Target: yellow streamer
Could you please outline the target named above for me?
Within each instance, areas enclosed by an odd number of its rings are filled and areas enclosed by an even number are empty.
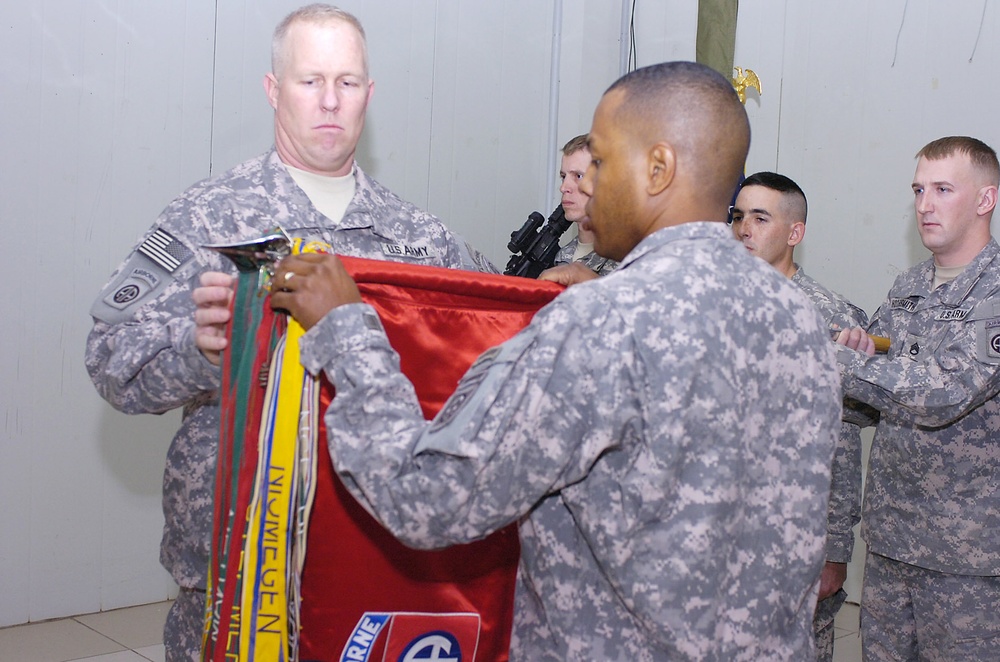
[[[297,520],[308,517],[315,471],[311,461],[314,456],[317,389],[311,376],[306,374],[300,362],[299,341],[304,333],[302,326],[290,317],[285,336],[279,344],[272,361],[265,400],[266,413],[261,426],[256,485],[251,503],[243,558],[244,578],[240,609],[239,662],[283,662],[297,658],[298,577],[304,555],[305,523]],[[329,246],[320,242],[296,239],[292,252],[328,252]]]

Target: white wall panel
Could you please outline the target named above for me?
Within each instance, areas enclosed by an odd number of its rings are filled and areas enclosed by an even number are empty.
[[[935,137],[958,134],[974,135],[995,146],[1000,142],[993,114],[998,94],[990,82],[996,65],[1000,9],[980,2],[957,2],[944,12],[931,0],[871,3],[855,0],[837,4],[774,1],[740,4],[736,64],[755,69],[763,81],[764,95],[747,103],[754,134],[747,170],[777,169],[802,184],[810,202],[810,221],[799,259],[811,273],[871,312],[888,289],[895,275],[928,255],[919,242],[913,221],[910,186],[917,150]],[[978,47],[974,44],[981,25]]]
[[[34,421],[29,415],[27,407],[31,394],[19,391],[14,382],[31,369],[31,347],[19,339],[25,338],[31,321],[23,310],[28,293],[22,288],[8,288],[4,298],[6,313],[0,317],[0,334],[4,339],[0,351],[0,374],[3,378],[0,388],[0,404],[3,408],[3,433],[0,444],[0,529],[9,533],[0,537],[0,597],[0,625],[27,621],[29,617],[31,526],[31,501],[30,484],[24,477],[30,473],[33,449],[30,433],[34,430]],[[7,95],[20,101],[18,105],[0,102],[0,144],[9,145],[13,126],[26,133],[35,129],[33,118],[37,111],[32,92],[37,89],[40,67],[35,63],[40,55],[32,50],[33,34],[27,27],[32,23],[31,8],[27,3],[0,8],[0,25],[7,36],[0,47],[0,78]],[[17,160],[24,158],[30,144],[23,142],[17,151],[5,146],[3,164],[0,168],[0,230],[20,242],[27,242],[32,218],[29,214],[31,167],[18,167]],[[27,191],[28,195],[21,194],[15,199],[14,191]]]
[[[84,3],[52,0],[38,3],[4,3],[0,8],[3,103],[0,107],[0,141],[6,153],[0,176],[0,224],[5,234],[4,271],[19,284],[8,288],[0,324],[4,377],[0,390],[6,420],[0,446],[0,540],[0,625],[165,598],[172,585],[156,561],[159,532],[159,476],[170,428],[144,418],[124,421],[100,402],[82,368],[83,345],[90,323],[87,310],[101,285],[165,202],[186,184],[207,173],[213,20],[211,11],[165,2]]]
[[[263,85],[264,76],[270,69],[270,38],[275,25],[290,11],[304,3],[276,0],[215,0],[216,14],[213,18],[214,42],[212,111],[210,117],[212,174],[219,174],[241,162],[263,152],[273,144],[273,114],[267,100]]]
[[[545,178],[538,166],[546,162],[550,36],[553,12],[547,2],[507,1],[474,6],[469,3],[442,3],[438,17],[430,136],[430,164],[427,207],[475,244],[482,246],[496,262],[506,261],[507,251],[494,248],[505,245],[511,231],[516,228],[544,195]]]

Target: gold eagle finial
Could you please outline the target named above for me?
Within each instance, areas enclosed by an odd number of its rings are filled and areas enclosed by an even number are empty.
[[[744,69],[740,67],[734,67],[734,71],[736,72],[736,76],[732,78],[732,83],[736,91],[741,102],[746,104],[746,88],[751,87],[757,90],[759,96],[762,92],[760,79],[752,69]]]

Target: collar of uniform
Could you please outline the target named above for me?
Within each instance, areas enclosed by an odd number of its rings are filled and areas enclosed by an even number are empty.
[[[295,236],[298,229],[305,228],[313,229],[328,226],[329,222],[314,206],[306,194],[297,184],[277,153],[276,149],[273,145],[263,162],[262,169],[264,174],[263,183],[272,198],[287,204],[287,216],[282,223],[283,229]]]
[[[797,264],[795,264],[796,270],[794,274],[790,278],[790,280],[802,289],[817,289],[826,291],[826,288],[820,285],[816,280],[812,278]]]
[[[732,232],[725,223],[704,221],[706,222],[689,222],[660,229],[647,236],[629,252],[621,262],[622,268],[640,259],[645,255],[666,244],[684,240],[701,239],[716,239],[727,240],[732,239]]]
[[[958,306],[966,299],[972,289],[984,274],[988,265],[996,260],[1000,252],[1000,245],[992,237],[987,244],[966,268],[950,283],[940,288],[939,296],[942,303],[951,306]]]
[[[284,228],[291,232],[298,226],[314,228],[328,226],[329,222],[313,205],[303,190],[297,185],[278,155],[276,150],[273,146],[264,163],[264,167],[266,174],[265,183],[274,195],[288,199],[290,218],[296,219],[295,226]],[[383,225],[369,210],[386,206],[386,197],[380,186],[365,173],[355,161],[353,167],[355,178],[355,192],[342,217],[336,224],[336,229],[357,229],[372,228],[375,234],[384,237],[392,237]],[[280,190],[285,195],[278,196]]]
[[[339,229],[370,229],[375,236],[395,242],[406,241],[404,237],[399,237],[394,227],[398,219],[392,214],[375,213],[381,210],[398,211],[401,205],[407,204],[367,174],[355,160],[354,166],[355,182],[355,194],[345,211],[343,217],[338,225]]]
[[[346,209],[340,227],[356,229],[361,228],[371,228],[376,235],[390,239],[394,235],[382,219],[371,211],[389,207],[388,191],[364,172],[356,161],[354,165],[355,181],[355,195]]]

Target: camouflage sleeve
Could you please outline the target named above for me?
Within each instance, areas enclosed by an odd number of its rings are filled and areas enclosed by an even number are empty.
[[[996,395],[1000,389],[1000,353],[991,347],[990,333],[992,318],[978,319],[975,311],[966,322],[952,322],[954,330],[932,351],[922,352],[919,361],[903,353],[892,357],[877,355],[870,357],[841,346],[837,347],[845,394],[871,406],[888,416],[913,425],[943,426],[951,423]],[[877,312],[872,327],[876,331],[882,329]],[[992,304],[985,307],[992,313]]]
[[[826,560],[831,562],[846,563],[850,561],[853,549],[854,540],[853,527],[861,520],[861,443],[859,426],[843,420],[835,449],[831,472],[830,502],[828,507]]]
[[[851,559],[854,542],[854,526],[860,521],[862,489],[861,442],[860,427],[874,424],[873,410],[849,398],[845,398],[840,432],[838,436],[831,468],[830,500],[828,505],[826,558],[828,562],[847,563]],[[842,328],[857,326],[865,328],[869,325],[866,312],[844,300],[842,315],[830,318],[831,329],[834,324]]]
[[[871,317],[866,326],[867,332],[871,335],[884,336],[888,334],[888,332],[881,317],[882,310],[885,305],[883,302],[883,307],[879,307]]]
[[[498,274],[502,273],[497,268],[483,253],[461,238],[457,238],[460,245],[460,250],[462,269],[470,271],[475,271],[485,273]]]
[[[599,340],[611,349],[598,367],[582,359],[594,353],[582,337],[581,329],[553,304],[539,313],[529,327],[507,342],[484,353],[469,370],[437,417],[431,422],[424,421],[411,383],[399,371],[398,357],[388,343],[375,312],[363,304],[336,308],[309,332],[302,342],[302,362],[312,373],[324,369],[338,392],[326,414],[329,448],[338,474],[360,503],[400,540],[413,547],[432,548],[476,540],[523,516],[544,495],[583,478],[596,458],[613,443],[616,405],[609,396],[600,406],[586,400],[598,393],[622,393],[623,364],[628,364],[629,349],[604,332]],[[579,383],[581,388],[552,388],[551,384]],[[603,329],[620,329],[620,325],[606,322]],[[578,373],[588,364],[586,378]]]
[[[219,387],[221,371],[206,360],[194,343],[194,305],[191,291],[199,270],[194,250],[169,233],[157,229],[147,237],[126,260],[98,296],[91,309],[94,325],[87,339],[85,364],[92,381],[102,397],[118,410],[127,413],[163,413],[211,393]]]
[[[845,433],[855,438],[860,450],[860,428],[870,427],[876,425],[879,419],[879,412],[869,405],[846,396],[843,403],[843,422],[850,423],[857,429],[853,433],[845,427]],[[848,308],[843,328],[860,327],[872,334],[873,321],[870,321],[865,311],[847,302]],[[858,471],[860,472],[860,451],[859,449]],[[837,444],[839,448],[847,444]],[[859,486],[858,498],[860,499],[860,488]]]

